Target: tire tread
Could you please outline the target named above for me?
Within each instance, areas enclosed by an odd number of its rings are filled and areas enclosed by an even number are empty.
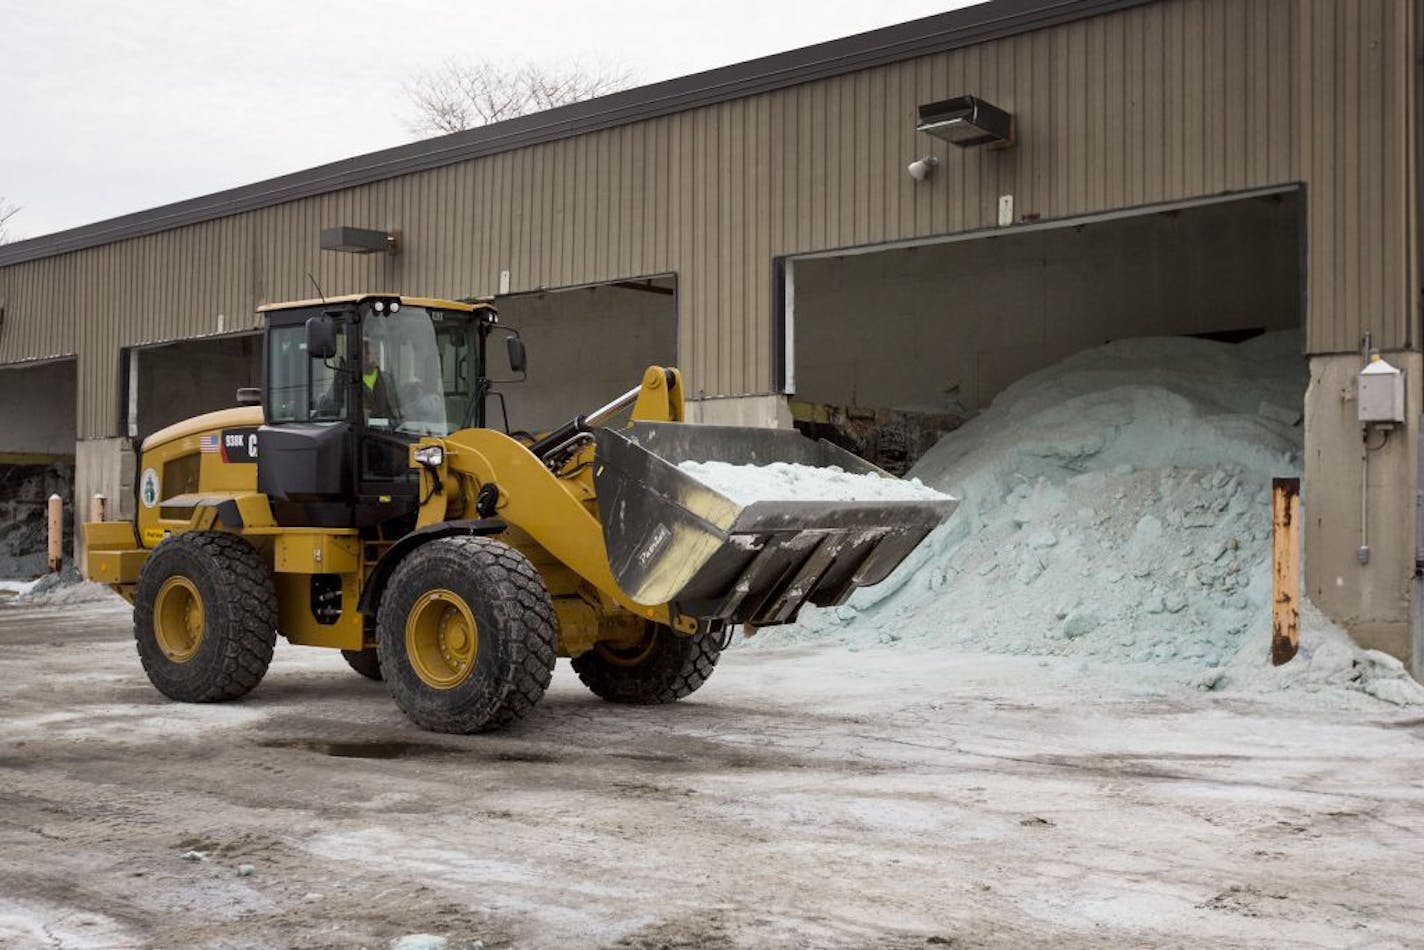
[[[527,716],[541,699],[550,684],[557,655],[558,631],[556,613],[541,574],[523,554],[500,541],[483,537],[455,537],[433,540],[410,554],[396,569],[378,612],[379,648],[388,686],[398,706],[415,724],[432,731],[466,734],[501,729]],[[403,637],[405,617],[399,614],[400,597],[392,593],[414,584],[420,590],[421,576],[433,563],[449,558],[479,586],[485,605],[495,613],[503,648],[508,650],[508,661],[498,670],[499,681],[486,684],[491,698],[479,716],[419,700],[393,671],[396,658],[387,656],[397,636]],[[481,638],[496,634],[482,629]]]
[[[189,531],[163,540],[144,566],[157,565],[155,570],[141,572],[135,592],[134,625],[141,663],[153,684],[172,698],[193,702],[219,702],[239,698],[254,689],[263,679],[272,659],[276,639],[277,613],[275,590],[268,569],[252,545],[239,536],[217,531]],[[199,563],[223,576],[212,611],[208,615],[210,622],[204,637],[218,637],[223,649],[217,673],[206,681],[185,684],[179,696],[165,688],[159,659],[143,649],[145,630],[152,628],[152,605],[161,582],[174,574],[156,576],[167,561],[176,559],[182,565]]]

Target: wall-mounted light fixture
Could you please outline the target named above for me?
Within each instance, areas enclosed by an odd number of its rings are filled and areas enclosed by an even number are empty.
[[[939,159],[932,155],[927,155],[908,164],[906,170],[910,177],[916,181],[924,181],[930,177],[939,163]]]
[[[1014,144],[1014,122],[1011,114],[986,101],[970,95],[965,95],[919,106],[917,130],[934,136],[962,148],[984,145],[1000,148],[1008,147]]]
[[[385,253],[393,255],[400,253],[400,231],[391,232],[343,226],[322,229],[320,237],[320,250],[359,254]]]

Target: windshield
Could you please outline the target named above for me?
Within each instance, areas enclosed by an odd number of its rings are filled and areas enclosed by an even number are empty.
[[[473,314],[405,306],[397,310],[367,311],[362,326],[361,379],[363,415],[368,427],[414,436],[445,435],[467,425],[476,383],[476,323]]]

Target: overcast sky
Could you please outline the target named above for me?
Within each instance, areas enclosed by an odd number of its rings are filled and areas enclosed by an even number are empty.
[[[585,3],[526,0],[499,3],[422,0],[247,0],[145,0],[135,3],[92,0],[0,0],[0,197],[23,208],[8,227],[13,237],[32,237],[411,141],[402,84],[418,69],[454,57],[558,61],[599,58],[628,65],[642,82],[653,82],[969,5],[969,0],[749,0],[688,4],[631,0]]]

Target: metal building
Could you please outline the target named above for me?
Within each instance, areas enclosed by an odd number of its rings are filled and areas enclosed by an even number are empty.
[[[648,360],[675,362],[687,373],[700,418],[788,424],[796,400],[875,407],[915,400],[915,379],[953,375],[965,405],[979,407],[1015,378],[1107,337],[1301,327],[1312,381],[1302,411],[1306,433],[1306,578],[1311,597],[1363,641],[1420,664],[1424,651],[1424,600],[1419,581],[1420,248],[1421,4],[1400,0],[997,0],[993,2],[378,153],[0,248],[0,452],[27,458],[74,449],[77,495],[125,496],[133,479],[126,441],[180,415],[222,404],[261,371],[252,333],[258,304],[310,295],[309,270],[328,294],[381,288],[452,297],[493,294],[526,332],[545,378],[531,380],[522,420],[533,426],[609,393]],[[1354,388],[1366,341],[1406,371],[1409,422],[1369,459],[1366,501]],[[1011,147],[961,148],[917,129],[920,107],[970,94],[1012,115]],[[345,225],[399,233],[399,254],[322,253],[320,230]],[[949,314],[963,342],[952,359],[916,348],[908,330]],[[1023,326],[998,326],[996,313],[1026,285],[1055,302],[1051,312],[1026,306]],[[558,383],[587,353],[598,354],[598,377]],[[1371,539],[1368,564],[1356,557],[1362,531]],[[926,158],[923,179],[907,175],[907,164]]]

